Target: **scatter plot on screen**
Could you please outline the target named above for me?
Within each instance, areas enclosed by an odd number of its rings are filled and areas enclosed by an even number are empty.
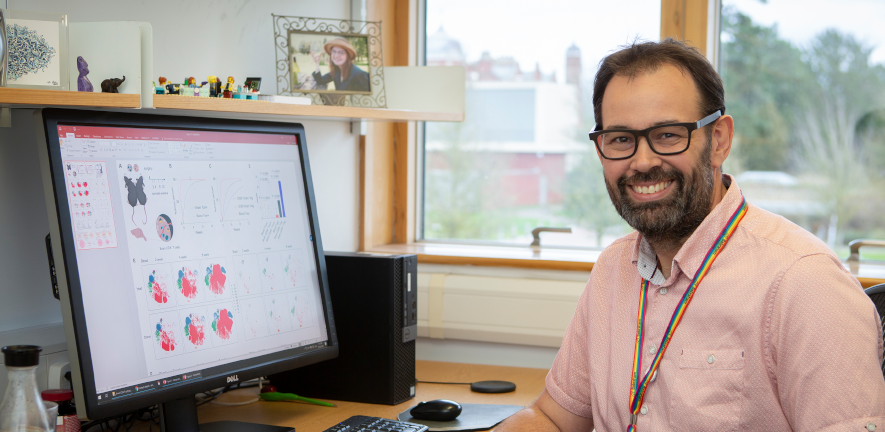
[[[208,308],[213,311],[211,319],[212,339],[213,346],[219,346],[234,343],[238,341],[239,323],[241,318],[238,313],[234,314],[232,306],[217,306]]]
[[[307,273],[303,270],[307,267],[304,266],[304,255],[303,250],[297,249],[299,250],[286,251],[282,253],[283,259],[284,272],[287,277],[287,283],[293,287],[303,287],[307,285]]]
[[[182,333],[179,327],[178,313],[173,312],[167,312],[151,315],[149,321],[153,326],[151,330],[155,356],[156,360],[177,355],[182,353]]]
[[[270,334],[277,334],[287,332],[292,330],[290,315],[287,304],[285,295],[273,295],[264,298],[268,325]]]
[[[159,310],[176,306],[178,297],[175,292],[176,282],[172,275],[170,264],[156,264],[142,267],[142,275],[148,308],[149,311]]]
[[[277,252],[266,253],[258,254],[259,272],[265,292],[274,292],[279,291],[289,286],[287,283],[280,260],[280,254]]]
[[[191,262],[176,263],[173,270],[176,274],[176,286],[179,297],[179,304],[194,304],[203,301],[203,284],[201,267],[199,261],[189,261]]]
[[[292,324],[294,329],[307,328],[313,326],[313,318],[311,312],[310,298],[308,290],[300,290],[293,293],[288,294],[289,311]]]
[[[249,340],[267,336],[268,334],[268,325],[264,302],[264,298],[241,299],[239,303],[241,312],[244,316],[245,320],[243,332],[245,340]]]
[[[186,352],[191,352],[202,349],[208,348],[212,345],[207,338],[208,334],[210,330],[204,307],[192,307],[181,310],[181,317],[179,321],[182,333],[184,335],[183,344]]]
[[[201,285],[205,298],[208,301],[231,298],[231,287],[235,284],[234,279],[229,271],[224,258],[218,258],[209,260],[202,260],[200,268],[202,272]]]
[[[262,283],[259,274],[258,255],[251,254],[249,255],[243,255],[234,257],[237,276],[239,283],[237,290],[238,295],[247,295],[258,294],[262,292]]]

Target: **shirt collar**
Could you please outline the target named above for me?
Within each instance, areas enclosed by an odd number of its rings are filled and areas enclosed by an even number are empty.
[[[658,268],[656,254],[652,247],[644,237],[640,235],[637,244],[634,254],[634,258],[633,262],[637,265],[637,269],[641,277],[646,280],[655,285],[662,285],[666,280],[663,274]]]
[[[674,258],[669,280],[674,280],[680,270],[690,279],[694,277],[707,253],[732,215],[742,202],[742,194],[733,176],[725,174],[732,181],[724,197],[683,245]],[[652,247],[643,236],[639,234],[634,252],[632,262],[637,265],[637,269],[641,277],[656,285],[663,285],[667,280],[658,269],[656,255]]]

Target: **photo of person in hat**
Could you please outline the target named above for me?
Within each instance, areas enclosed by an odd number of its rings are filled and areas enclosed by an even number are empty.
[[[349,41],[342,37],[337,37],[325,43],[324,50],[330,56],[330,72],[323,75],[319,68],[319,53],[313,53],[316,70],[312,75],[317,85],[325,85],[331,82],[334,83],[336,91],[370,92],[369,74],[355,65],[356,51]]]

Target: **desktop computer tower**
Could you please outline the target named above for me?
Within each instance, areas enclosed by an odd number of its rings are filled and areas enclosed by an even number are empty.
[[[392,255],[368,253],[346,253],[326,252],[325,256],[330,296],[339,342],[339,356],[333,359],[270,376],[270,381],[279,391],[314,398],[394,405],[413,398],[415,394],[415,341],[417,330],[417,255]]]

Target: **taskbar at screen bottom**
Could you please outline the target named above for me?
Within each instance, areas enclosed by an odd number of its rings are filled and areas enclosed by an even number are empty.
[[[194,371],[170,376],[160,379],[156,379],[138,384],[96,394],[97,405],[102,405],[133,397],[137,395],[185,384],[197,379],[201,379],[205,376],[210,377],[215,376],[222,371],[223,366],[198,371]],[[328,341],[322,341],[300,346],[298,354],[319,349],[324,348],[329,346]]]

